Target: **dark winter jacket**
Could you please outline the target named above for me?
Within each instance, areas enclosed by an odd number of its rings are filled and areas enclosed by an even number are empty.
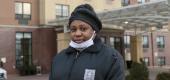
[[[124,62],[120,54],[115,50],[103,44],[99,38],[95,38],[94,43],[95,44],[91,46],[82,51],[81,52],[71,47],[69,47],[58,54],[55,57],[53,61],[50,75],[49,80],[125,80],[124,71]]]

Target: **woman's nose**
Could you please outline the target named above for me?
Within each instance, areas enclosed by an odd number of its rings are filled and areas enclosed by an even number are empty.
[[[79,30],[77,30],[75,33],[76,36],[79,36],[83,33]]]

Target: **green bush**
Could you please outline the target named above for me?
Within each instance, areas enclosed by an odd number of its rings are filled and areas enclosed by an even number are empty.
[[[160,73],[156,76],[156,80],[170,80],[170,72],[164,72]]]
[[[145,64],[142,62],[140,63],[132,62],[132,65],[129,71],[130,74],[126,76],[126,80],[149,80],[149,71]]]

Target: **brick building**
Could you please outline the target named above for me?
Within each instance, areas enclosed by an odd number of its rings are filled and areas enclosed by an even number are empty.
[[[20,66],[29,65],[41,66],[42,73],[48,73],[50,70],[51,61],[58,51],[68,46],[69,39],[67,31],[65,32],[66,21],[64,24],[56,23],[56,21],[62,18],[68,18],[70,14],[75,7],[80,4],[87,3],[91,4],[95,9],[97,13],[107,12],[107,11],[123,7],[120,5],[126,6],[134,4],[149,2],[149,0],[99,0],[101,1],[93,0],[76,0],[74,1],[64,0],[11,0],[5,0],[0,2],[0,8],[0,58],[5,60],[3,67],[7,70],[9,74],[14,74],[19,73]],[[170,38],[168,37],[169,32],[163,32],[155,31],[151,33],[144,33],[142,39],[143,37],[143,45],[144,49],[143,50],[144,60],[148,66],[164,65],[170,65],[169,59],[170,55],[168,54],[170,46],[168,42]],[[103,24],[103,29],[100,34],[102,41],[107,44],[117,49],[125,58],[129,56],[130,50],[128,46],[130,44],[130,40],[129,36],[134,33],[127,33],[129,32],[124,33],[124,30],[119,29],[119,27],[116,28],[112,26],[107,24]],[[126,49],[124,55],[124,48]]]
[[[40,23],[39,16],[39,0],[4,0],[0,2],[0,50],[0,58],[6,61],[3,65],[3,67],[7,70],[9,74],[13,74],[18,73],[19,68],[25,64],[39,66],[41,66],[42,70],[42,73],[48,73],[50,69],[50,64],[53,56],[55,55],[56,51],[56,33],[54,29],[52,28],[42,28],[39,23]]]

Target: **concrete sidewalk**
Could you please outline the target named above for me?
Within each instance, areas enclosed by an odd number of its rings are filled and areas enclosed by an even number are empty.
[[[170,72],[170,68],[168,67],[169,68],[163,67],[156,67],[152,68],[149,68],[149,76],[150,80],[156,80],[157,73],[158,74],[162,72]],[[169,78],[169,80],[170,80],[170,79]]]
[[[14,75],[10,74],[12,75],[8,75],[8,79],[6,80],[49,80],[48,77],[50,75],[46,74],[39,75],[25,76]]]
[[[162,72],[168,72],[169,71],[170,73],[170,67],[151,67],[147,68],[149,69],[149,80],[156,80],[157,73],[158,74]],[[128,75],[129,73],[128,69],[127,71],[126,69],[125,75]],[[170,80],[170,79],[169,78],[169,80]]]
[[[8,79],[6,80],[50,80],[48,79],[49,75],[47,74],[38,75],[26,76],[22,76],[9,74],[8,77]],[[155,80],[157,74],[161,72],[163,72],[170,71],[170,70],[169,66],[168,68],[160,67],[155,67],[153,68],[149,68],[149,76],[150,80]],[[128,71],[126,71],[126,74],[128,74]]]

